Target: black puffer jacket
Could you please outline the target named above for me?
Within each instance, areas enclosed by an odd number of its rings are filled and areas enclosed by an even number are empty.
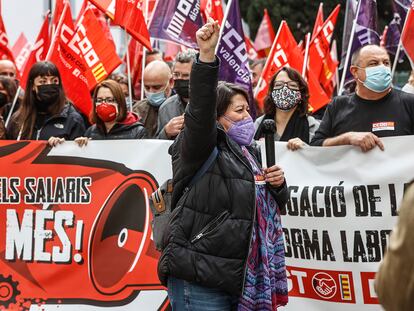
[[[219,66],[195,62],[192,69],[190,103],[185,114],[185,127],[169,150],[172,155],[174,191],[172,200],[173,214],[164,236],[165,248],[160,259],[158,269],[159,278],[165,286],[169,275],[205,286],[218,288],[234,295],[240,295],[242,291],[253,222],[256,214],[255,184],[252,170],[240,147],[232,140],[216,122],[216,91]],[[216,145],[219,150],[217,159],[207,172],[187,193],[185,202],[179,199],[192,177],[207,159]],[[281,188],[269,188],[281,208],[287,202],[287,189],[285,183]],[[254,148],[248,148],[253,155],[258,156]],[[199,233],[204,233],[200,239]]]
[[[83,135],[85,131],[85,124],[83,119],[79,112],[74,107],[69,101],[64,107],[61,113],[58,115],[47,117],[42,126],[39,128],[35,125],[31,139],[34,140],[47,140],[51,137],[57,137],[64,138],[67,140],[73,140],[78,137]],[[7,139],[17,139],[21,125],[18,124],[12,119],[7,129]]]
[[[90,138],[94,140],[107,140],[130,139],[142,139],[148,137],[147,131],[143,125],[143,124],[139,122],[139,117],[134,113],[128,113],[126,118],[123,122],[115,124],[108,133],[105,132],[99,129],[95,124],[88,128],[84,136]]]

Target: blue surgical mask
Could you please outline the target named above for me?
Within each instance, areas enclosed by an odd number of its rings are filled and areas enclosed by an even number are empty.
[[[392,82],[391,72],[390,68],[384,65],[378,65],[380,66],[362,68],[360,69],[365,69],[366,75],[366,81],[361,81],[366,88],[374,92],[381,93],[387,90],[390,86]]]
[[[160,107],[162,104],[166,99],[165,90],[155,93],[145,91],[146,98],[147,98],[150,105],[154,107]]]

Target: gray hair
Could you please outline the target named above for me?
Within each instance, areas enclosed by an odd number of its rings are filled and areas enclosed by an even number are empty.
[[[196,51],[192,49],[188,49],[188,50],[180,52],[177,54],[174,60],[173,67],[177,62],[182,63],[188,63],[192,62],[196,60]]]

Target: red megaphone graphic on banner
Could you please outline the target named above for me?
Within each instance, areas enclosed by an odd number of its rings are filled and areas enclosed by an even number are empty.
[[[157,264],[159,255],[151,239],[151,225],[152,217],[149,207],[148,197],[158,186],[153,176],[145,171],[134,171],[117,162],[66,156],[51,156],[50,149],[44,142],[20,142],[0,141],[1,176],[0,181],[0,273],[0,310],[28,310],[32,303],[68,303],[99,304],[110,301],[112,305],[122,305],[141,290],[163,289],[157,277]]]

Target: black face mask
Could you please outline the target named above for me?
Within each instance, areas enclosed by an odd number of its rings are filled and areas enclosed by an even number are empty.
[[[7,97],[7,95],[3,93],[0,93],[0,108],[4,107],[8,102]]]
[[[179,79],[175,80],[174,81],[174,89],[177,94],[182,98],[188,99],[189,97],[189,80]]]
[[[38,90],[36,96],[37,94],[37,105],[39,110],[41,111],[45,111],[58,100],[60,93],[60,86],[56,84],[47,84],[45,85],[41,85],[37,87]]]

